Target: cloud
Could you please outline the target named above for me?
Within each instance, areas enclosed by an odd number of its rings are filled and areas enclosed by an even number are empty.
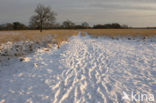
[[[122,10],[124,9],[127,10],[135,10],[133,9],[138,10],[156,10],[156,3],[152,4],[154,3],[147,3],[149,4],[145,3],[93,3],[95,4],[90,4],[90,7],[93,8],[98,8],[107,9],[114,10],[112,9],[117,10],[123,9]]]
[[[156,26],[155,16],[156,16],[155,12],[156,8],[156,0],[0,0],[0,15],[1,13],[0,19],[0,23],[18,21],[28,24],[30,16],[33,15],[33,11],[37,4],[40,3],[51,7],[58,14],[57,19],[58,22],[61,22],[67,19],[71,19],[74,22],[79,23],[85,21],[89,22],[91,24],[101,23],[116,22],[127,24],[134,26],[140,26],[145,25],[143,26],[149,25]]]

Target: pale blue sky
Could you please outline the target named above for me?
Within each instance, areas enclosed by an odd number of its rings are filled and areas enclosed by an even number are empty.
[[[84,21],[88,21],[87,22],[92,25],[95,24],[102,24],[116,22],[123,24],[127,24],[131,26],[156,26],[156,0],[0,0],[0,23],[19,21],[23,23],[28,24],[29,22],[29,18],[33,15],[33,11],[37,4],[40,3],[51,7],[56,13],[57,11],[57,22],[61,22],[68,19],[78,24]]]

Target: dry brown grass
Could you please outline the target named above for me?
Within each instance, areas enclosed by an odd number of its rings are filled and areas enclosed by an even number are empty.
[[[134,37],[139,36],[147,37],[156,35],[156,29],[87,29],[82,31],[87,31],[88,33],[89,34],[93,36],[108,36],[112,37],[117,36],[130,36]]]
[[[68,40],[68,37],[73,35],[77,35],[78,33],[78,31],[76,30],[45,30],[41,33],[40,34],[39,30],[25,30],[23,31],[0,31],[0,44],[5,43],[9,41],[11,42],[24,41],[39,41],[44,40],[47,36],[48,35],[53,35],[55,37],[56,43],[60,44],[63,41]],[[87,33],[93,36],[108,36],[112,37],[117,36],[134,36],[132,37],[141,36],[147,37],[151,36],[156,35],[156,29],[85,29],[80,31],[85,31],[89,32]],[[85,35],[84,32],[82,32],[82,35]]]
[[[77,35],[78,33],[78,31],[74,30],[46,30],[41,33],[37,30],[25,30],[23,31],[0,31],[0,44],[5,43],[9,41],[11,42],[26,41],[39,41],[43,40],[49,35],[55,36],[54,37],[54,38],[59,45],[62,41],[67,40],[68,40],[69,35],[70,36]]]
[[[84,36],[87,35],[83,32],[81,32],[81,36]]]

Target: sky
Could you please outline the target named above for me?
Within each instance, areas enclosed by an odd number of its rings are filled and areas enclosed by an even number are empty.
[[[68,19],[78,24],[80,24],[85,21],[89,23],[91,25],[98,24],[115,23],[117,22],[121,24],[126,24],[130,26],[137,27],[150,27],[155,26],[156,28],[156,0],[0,0],[0,23],[4,23],[18,21],[28,25],[30,17],[34,14],[34,10],[38,3],[42,4],[46,6],[50,6],[53,11],[57,13],[57,22],[60,23]]]

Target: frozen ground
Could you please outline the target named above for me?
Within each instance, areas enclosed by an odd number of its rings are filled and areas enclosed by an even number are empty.
[[[22,62],[17,59],[12,59],[6,63],[0,65],[0,103],[99,103],[129,103],[129,100],[123,100],[123,92],[128,94],[129,97],[133,90],[137,95],[137,93],[150,95],[151,94],[156,95],[156,42],[145,41],[129,40],[114,40],[107,38],[94,39],[89,37],[76,36],[71,38],[69,42],[64,43],[60,49],[54,48],[50,49],[44,48],[40,49],[36,52],[24,58]],[[148,101],[143,101],[146,103]]]

